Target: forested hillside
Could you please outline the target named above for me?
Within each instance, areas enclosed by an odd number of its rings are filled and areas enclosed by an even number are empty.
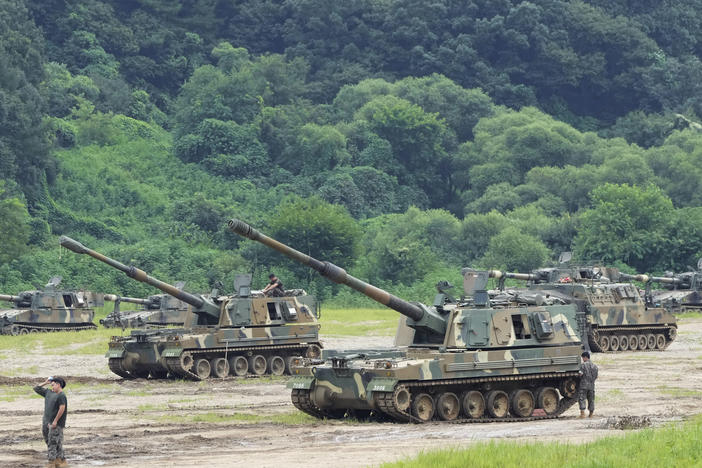
[[[45,283],[51,275],[62,275],[66,284],[132,295],[147,295],[151,290],[100,263],[59,250],[56,236],[65,234],[166,281],[186,280],[188,290],[206,291],[220,283],[230,291],[234,274],[253,270],[259,287],[272,269],[290,286],[298,285],[343,303],[355,298],[300,267],[225,230],[226,222],[233,215],[306,253],[335,262],[359,276],[411,299],[427,300],[437,279],[458,283],[460,266],[475,266],[530,270],[572,249],[579,259],[598,259],[643,272],[687,269],[702,253],[702,86],[702,12],[692,0],[674,2],[469,0],[465,1],[369,0],[327,1],[167,0],[0,0],[0,292],[11,293]]]

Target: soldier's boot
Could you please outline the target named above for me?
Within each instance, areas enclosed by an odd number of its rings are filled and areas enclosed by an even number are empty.
[[[57,458],[56,461],[56,467],[59,468],[65,468],[69,466],[65,458]]]
[[[587,417],[592,418],[593,416],[593,411],[589,411],[589,416]]]
[[[46,468],[56,468],[57,464],[56,465],[56,460],[49,460],[46,466]]]
[[[581,410],[580,413],[579,419],[580,417],[580,419],[585,418],[585,410]]]

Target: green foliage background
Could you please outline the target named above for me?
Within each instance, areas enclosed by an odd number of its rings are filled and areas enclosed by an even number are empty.
[[[207,291],[221,281],[229,291],[236,273],[252,271],[259,287],[273,269],[289,287],[301,286],[339,304],[367,305],[369,301],[227,231],[225,221],[234,216],[312,256],[339,264],[353,274],[411,300],[431,301],[434,283],[444,278],[460,285],[459,267],[472,266],[530,270],[571,249],[581,259],[598,259],[650,273],[688,269],[702,253],[702,138],[700,89],[702,14],[691,0],[673,4],[587,1],[467,1],[423,2],[403,0],[189,2],[89,0],[0,0],[0,291],[11,293],[43,284],[53,275],[63,275],[65,284],[130,295],[147,295],[155,292],[92,260],[59,250],[56,240],[62,233],[166,281],[186,281],[188,291]]]

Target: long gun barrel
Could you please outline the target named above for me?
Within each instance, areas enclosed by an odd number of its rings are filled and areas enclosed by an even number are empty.
[[[621,280],[634,281],[638,281],[644,283],[655,282],[669,284],[673,284],[680,285],[684,283],[682,279],[674,277],[661,277],[649,276],[644,274],[632,275],[624,273],[620,273],[619,277]]]
[[[242,236],[261,243],[317,271],[323,276],[339,284],[344,284],[360,292],[379,303],[384,305],[415,321],[414,327],[424,327],[436,333],[444,333],[446,326],[445,319],[418,305],[408,302],[348,274],[344,269],[326,261],[320,261],[283,244],[263,234],[246,223],[237,219],[231,219],[228,224],[231,231]]]
[[[0,301],[15,302],[21,299],[20,298],[19,296],[8,295],[0,294]]]
[[[147,299],[127,297],[111,294],[104,294],[104,300],[114,302],[118,301],[123,302],[136,304],[145,306],[149,305],[153,302]]]
[[[540,276],[534,274],[528,273],[517,273],[505,272],[498,270],[489,270],[488,275],[489,277],[498,279],[502,278],[506,278],[530,281],[535,281],[540,279]]]
[[[181,290],[174,286],[152,277],[143,271],[133,266],[129,266],[108,257],[86,247],[79,242],[66,236],[61,236],[59,241],[60,245],[78,254],[86,254],[111,266],[123,272],[129,277],[141,282],[151,285],[168,294],[177,298],[198,309],[196,313],[205,313],[213,317],[218,317],[219,313],[217,307],[200,296],[191,294]]]

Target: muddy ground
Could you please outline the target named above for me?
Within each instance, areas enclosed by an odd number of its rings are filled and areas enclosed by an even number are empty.
[[[336,468],[371,466],[413,455],[423,450],[451,447],[465,447],[477,441],[494,440],[555,440],[581,442],[624,432],[612,428],[613,417],[644,416],[656,425],[702,412],[702,319],[681,319],[678,339],[664,352],[646,352],[594,355],[593,361],[601,368],[597,388],[597,410],[595,419],[576,420],[578,409],[574,407],[558,420],[518,423],[408,425],[387,423],[318,422],[299,417],[290,402],[284,379],[228,379],[203,382],[124,380],[109,373],[103,356],[63,355],[0,351],[0,466],[25,467],[43,466],[46,450],[39,431],[44,402],[25,385],[34,385],[50,374],[67,376],[69,411],[64,447],[71,467],[177,466],[241,467],[332,466]],[[329,338],[324,341],[328,348],[374,347],[391,346],[392,337]]]

